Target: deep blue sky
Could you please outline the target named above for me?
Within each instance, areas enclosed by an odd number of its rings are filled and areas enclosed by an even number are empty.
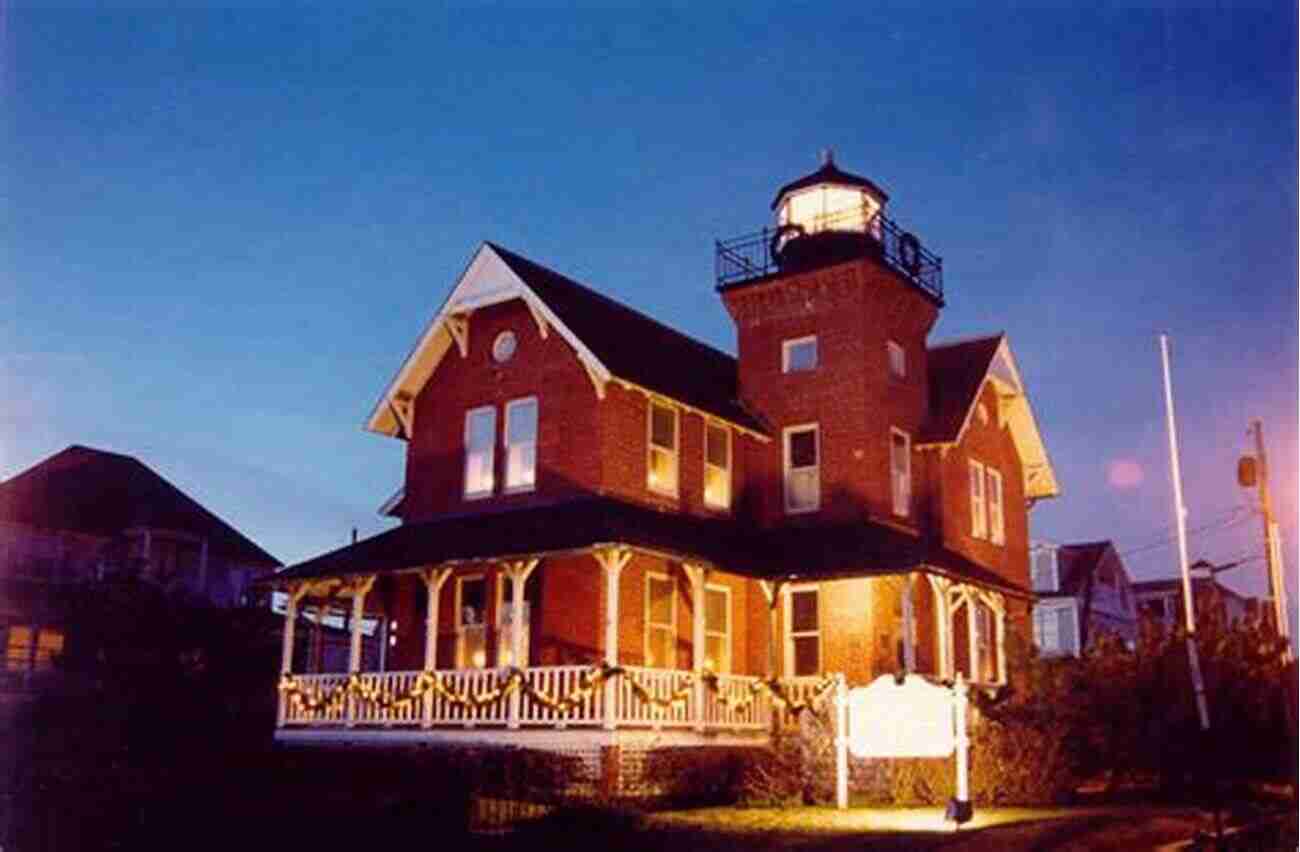
[[[1156,332],[1170,331],[1191,526],[1242,519],[1193,538],[1192,555],[1223,559],[1259,552],[1257,527],[1233,478],[1249,417],[1264,417],[1293,568],[1297,538],[1297,46],[1294,2],[1237,9],[1062,7],[914,11],[863,4],[660,10],[463,7],[455,11],[213,8],[54,11],[18,1],[9,8],[3,30],[3,256],[0,294],[0,476],[9,476],[73,441],[135,454],[288,562],[384,527],[373,511],[401,481],[403,444],[361,431],[366,414],[480,241],[497,240],[725,349],[734,350],[733,329],[712,288],[712,241],[762,226],[775,187],[815,167],[819,147],[891,192],[891,213],[944,258],[949,301],[933,339],[1007,330],[1065,493],[1032,513],[1034,535],[1063,541],[1112,537],[1126,553],[1170,537],[1171,514]],[[1174,549],[1155,546],[1127,557],[1138,579],[1172,571]],[[1239,569],[1239,588],[1262,589],[1261,562]],[[1122,461],[1142,482],[1119,488],[1108,471]]]

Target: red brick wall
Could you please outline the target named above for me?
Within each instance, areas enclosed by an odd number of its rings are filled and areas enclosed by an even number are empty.
[[[937,316],[937,307],[874,260],[868,259],[790,276],[724,293],[725,302],[737,325],[741,397],[772,424],[779,440],[760,446],[749,446],[750,501],[760,521],[771,524],[784,520],[780,431],[785,426],[814,422],[820,424],[822,519],[893,518],[889,480],[889,429],[894,425],[915,437],[924,418],[926,405],[925,339]],[[818,368],[811,372],[784,374],[781,369],[782,341],[813,334],[818,338]],[[889,377],[886,347],[888,339],[904,346],[908,376],[902,381]]]

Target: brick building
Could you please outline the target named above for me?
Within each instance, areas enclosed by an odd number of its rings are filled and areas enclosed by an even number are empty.
[[[833,672],[856,684],[900,670],[993,684],[1006,680],[1005,636],[1029,631],[1028,511],[1035,501],[1057,495],[1057,483],[1005,334],[937,344],[927,341],[944,301],[941,262],[883,214],[887,196],[873,182],[840,170],[829,159],[820,169],[777,192],[774,227],[717,245],[718,292],[736,327],[738,357],[725,354],[498,245],[483,244],[373,409],[366,428],[405,442],[406,480],[382,509],[402,522],[388,532],[285,569],[276,576],[294,611],[336,608],[358,626],[351,678],[345,672],[292,672],[286,650],[280,740],[418,738],[566,745],[752,743],[765,738],[776,684],[788,701],[817,692]],[[383,622],[386,672],[362,672],[360,624]]]

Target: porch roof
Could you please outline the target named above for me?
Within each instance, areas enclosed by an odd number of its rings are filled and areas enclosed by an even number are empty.
[[[931,544],[903,531],[870,521],[850,524],[781,527],[763,530],[733,519],[699,517],[640,506],[606,497],[594,496],[491,513],[447,516],[424,522],[404,524],[381,534],[281,570],[264,579],[269,582],[402,572],[445,563],[512,559],[588,551],[605,546],[624,546],[759,579],[814,579],[895,574],[915,570],[926,570],[1028,596],[1028,590],[949,550]]]

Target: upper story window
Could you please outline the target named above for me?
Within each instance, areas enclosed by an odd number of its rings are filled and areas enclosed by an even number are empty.
[[[910,463],[910,435],[894,427],[891,431],[891,446],[890,455],[893,513],[904,518],[910,514],[911,488]]]
[[[675,408],[652,401],[649,403],[647,486],[650,490],[671,496],[678,496],[678,413]]]
[[[986,468],[986,487],[988,507],[989,540],[995,544],[1003,544],[1005,540],[1004,507],[1003,494],[1003,482],[1001,474],[991,468]]]
[[[645,625],[646,665],[659,668],[676,668],[676,622],[675,613],[676,605],[674,584],[671,578],[663,574],[649,573],[646,577],[646,614]]]
[[[723,586],[706,586],[704,603],[705,615],[705,668],[717,673],[727,673],[731,671],[730,660],[730,588]]]
[[[907,370],[906,359],[906,354],[902,346],[894,341],[890,340],[886,344],[889,372],[892,377],[898,379],[902,379],[906,377]]]
[[[1031,579],[1032,587],[1035,592],[1058,592],[1058,586],[1055,553],[1054,549],[1049,547],[1040,547],[1033,554],[1031,566]]]
[[[818,343],[815,335],[782,341],[782,373],[789,373],[814,370],[818,365]]]
[[[731,475],[731,449],[730,430],[726,427],[705,421],[704,498],[705,504],[713,508],[726,509],[730,507]]]
[[[507,493],[533,490],[536,482],[536,452],[538,417],[538,403],[535,396],[508,402],[505,411],[505,459],[506,463],[505,488]]]
[[[980,539],[986,538],[988,533],[986,511],[984,466],[977,461],[969,461],[969,476],[971,519],[971,536]]]
[[[464,496],[469,499],[481,498],[492,495],[494,484],[494,451],[496,412],[493,406],[474,408],[467,413],[465,425],[465,475]]]
[[[783,453],[785,509],[787,513],[814,512],[820,506],[820,464],[819,429],[816,424],[787,427],[783,432]]]
[[[786,612],[788,628],[786,670],[790,676],[800,677],[818,674],[821,670],[820,659],[819,597],[817,586],[791,588],[787,597],[787,608]]]

